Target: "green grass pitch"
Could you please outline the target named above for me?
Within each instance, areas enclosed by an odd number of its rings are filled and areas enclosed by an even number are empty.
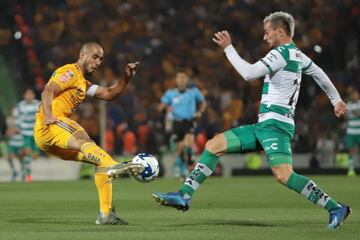
[[[127,226],[98,226],[94,224],[98,211],[97,193],[93,181],[59,182],[36,182],[31,184],[17,183],[0,183],[0,239],[32,240],[47,239],[51,240],[60,239],[107,239],[168,239],[274,239],[278,240],[313,239],[360,239],[360,177],[351,178],[340,176],[313,177],[314,181],[329,194],[339,200],[350,205],[353,209],[353,213],[341,228],[335,231],[327,230],[328,212],[310,203],[295,193],[276,183],[272,176],[260,177],[212,178],[205,182],[194,196],[192,205],[188,212],[181,212],[171,208],[160,207],[151,197],[151,193],[155,191],[175,191],[180,185],[180,181],[173,179],[159,179],[147,184],[139,183],[131,179],[119,179],[114,182],[114,190],[113,201],[119,215],[131,224]]]

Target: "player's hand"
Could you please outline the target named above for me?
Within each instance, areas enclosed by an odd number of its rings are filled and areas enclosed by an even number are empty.
[[[134,62],[136,63],[128,63],[125,67],[125,77],[130,78],[132,78],[136,73],[137,68],[139,64],[139,62]]]
[[[338,118],[343,117],[347,114],[347,107],[345,103],[342,100],[340,101],[339,102],[335,104],[334,109],[335,114]]]
[[[49,126],[50,125],[57,122],[59,120],[52,114],[48,114],[50,115],[45,115],[44,120],[45,125]]]
[[[224,31],[220,31],[215,33],[213,38],[211,39],[216,43],[220,46],[220,47],[224,49],[230,45],[231,45],[231,38],[228,32],[226,30]]]

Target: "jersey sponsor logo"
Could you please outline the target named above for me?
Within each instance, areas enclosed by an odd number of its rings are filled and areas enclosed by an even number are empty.
[[[264,149],[266,151],[271,150],[269,149],[274,150],[278,150],[278,143],[273,143],[269,146],[265,146]]]
[[[278,143],[272,143],[270,146],[271,149],[274,150],[278,150]]]
[[[67,70],[66,72],[59,76],[59,80],[63,83],[65,83],[69,81],[74,75],[74,72],[70,71],[72,70]]]

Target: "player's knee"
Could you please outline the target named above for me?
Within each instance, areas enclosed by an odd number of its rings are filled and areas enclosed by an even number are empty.
[[[292,168],[291,170],[290,167],[286,167],[286,168],[281,166],[277,166],[272,168],[273,173],[277,181],[282,184],[286,184],[292,172]]]
[[[189,147],[193,144],[194,140],[194,137],[192,133],[189,133],[185,135],[184,140],[184,146]]]
[[[219,156],[223,155],[224,151],[225,151],[226,143],[224,143],[223,138],[220,136],[218,135],[213,138],[207,141],[206,146],[205,145],[206,150],[210,152]]]
[[[275,177],[278,182],[282,184],[286,184],[287,183],[288,177],[283,174],[275,174]]]
[[[71,149],[80,150],[81,150],[82,145],[88,142],[94,142],[94,141],[87,139],[79,138],[75,138],[71,143]]]

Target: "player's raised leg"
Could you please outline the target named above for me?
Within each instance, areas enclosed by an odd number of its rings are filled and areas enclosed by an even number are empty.
[[[257,141],[255,135],[255,125],[249,125],[232,129],[217,135],[206,143],[205,149],[195,167],[185,181],[178,192],[162,193],[155,193],[152,195],[161,205],[173,207],[179,210],[187,211],[189,207],[190,201],[194,193],[199,187],[214,171],[219,161],[219,157],[225,153],[257,150],[260,146]]]
[[[219,158],[224,152],[226,150],[227,142],[225,137],[223,133],[217,135],[212,139],[207,142],[206,147],[200,158],[200,160],[187,178],[178,192],[162,193],[154,193],[153,196],[161,205],[173,207],[179,210],[183,210],[184,211],[188,210],[191,198],[193,194],[198,188],[212,173],[218,164]]]
[[[144,168],[141,164],[137,164],[129,162],[121,163],[116,162],[118,161],[113,160],[111,156],[105,151],[93,142],[88,136],[85,131],[80,131],[73,134],[69,139],[67,143],[68,149],[76,150],[81,152],[84,156],[87,162],[93,163],[97,166],[102,167],[107,169],[107,173],[109,177],[117,177],[123,173],[130,173],[134,175],[138,175]]]

